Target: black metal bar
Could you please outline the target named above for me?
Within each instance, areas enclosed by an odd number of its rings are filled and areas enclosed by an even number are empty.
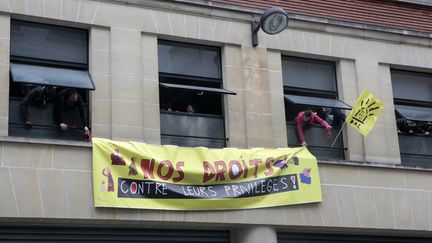
[[[260,27],[258,22],[254,21],[252,21],[251,24],[252,39],[252,43],[253,47],[259,46],[258,45],[258,32]]]
[[[225,118],[221,115],[206,114],[200,113],[189,113],[185,112],[171,111],[161,110],[160,113],[163,114],[173,115],[180,116],[185,116],[202,117],[211,118],[215,118],[223,120]]]
[[[221,138],[205,137],[195,136],[181,135],[169,134],[165,134],[161,133],[161,136],[166,136],[182,138],[189,138],[206,139],[213,140],[224,141],[228,141],[228,139],[226,138]]]

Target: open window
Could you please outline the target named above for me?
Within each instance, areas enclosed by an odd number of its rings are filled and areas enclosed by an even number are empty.
[[[222,88],[220,48],[215,47],[189,44],[160,40],[158,44],[160,97],[161,121],[161,138],[162,144],[169,144],[192,147],[199,146],[220,148],[225,147],[226,142],[224,122],[223,99],[223,95],[235,95],[235,93]]]
[[[406,165],[423,166],[432,167],[432,135],[432,74],[397,70],[391,70],[392,86],[393,90],[396,118],[396,122],[398,129],[399,144],[402,163]]]
[[[95,88],[88,70],[88,30],[22,21],[11,20],[10,66],[9,125],[9,136],[79,140],[83,140],[82,128],[89,123],[89,90],[94,90]],[[55,118],[59,114],[55,108],[61,100],[59,96],[72,89],[76,90],[81,104],[80,109],[68,111],[61,110],[61,119],[70,126],[66,131],[60,131],[58,123]]]
[[[300,146],[301,142],[297,132],[297,128],[295,120],[299,112],[310,109],[317,113],[322,118],[332,125],[332,137],[328,137],[325,130],[322,126],[318,125],[303,129],[306,143],[308,143],[308,149],[316,156],[320,159],[344,159],[344,148],[342,136],[339,137],[332,148],[331,145],[343,123],[345,114],[343,110],[348,110],[352,108],[342,101],[338,99],[337,85],[335,71],[335,66],[333,62],[293,57],[282,57],[283,78],[285,99],[285,109],[287,125],[288,141],[288,146]],[[324,107],[328,108],[324,113],[321,109]]]

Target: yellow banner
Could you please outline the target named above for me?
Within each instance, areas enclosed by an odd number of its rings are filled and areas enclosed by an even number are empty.
[[[203,147],[190,148],[167,145],[150,145],[134,142],[117,142],[105,139],[93,138],[93,179],[95,207],[110,207],[177,210],[203,210],[257,208],[306,203],[322,201],[319,172],[316,159],[305,147],[293,148],[263,149],[264,148],[246,149],[227,148],[221,149],[211,149]]]
[[[364,136],[367,136],[374,126],[377,120],[380,113],[384,106],[382,102],[371,94],[368,90],[364,90],[358,99],[349,115],[346,120],[348,124],[349,124]]]

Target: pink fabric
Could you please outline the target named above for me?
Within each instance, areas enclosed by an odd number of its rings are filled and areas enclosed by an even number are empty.
[[[297,125],[297,131],[300,138],[301,142],[304,142],[303,123],[304,112],[302,111],[301,113],[300,111],[295,119],[295,121]],[[315,112],[312,112],[311,117],[311,118],[308,123],[309,125],[320,124],[327,129],[329,128],[329,124],[324,120],[319,117]]]

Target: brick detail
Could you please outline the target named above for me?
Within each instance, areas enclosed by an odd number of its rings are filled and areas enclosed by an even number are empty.
[[[213,2],[217,2],[234,5],[264,9],[273,6],[278,6],[282,7],[291,13],[300,14],[304,15],[358,23],[371,24],[376,26],[389,27],[407,30],[426,32],[432,32],[432,7],[398,2],[387,0],[213,0]]]

